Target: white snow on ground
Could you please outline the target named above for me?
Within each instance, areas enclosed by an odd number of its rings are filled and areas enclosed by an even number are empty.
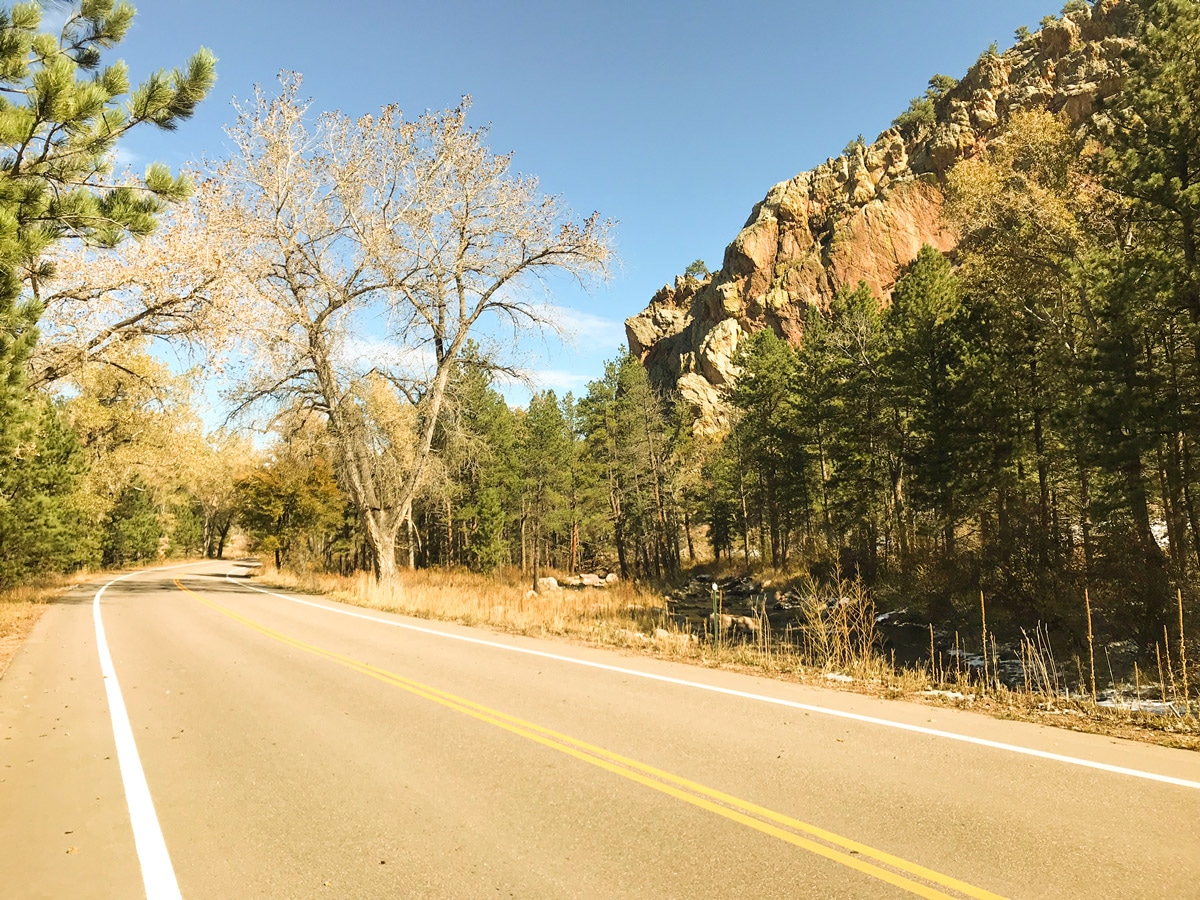
[[[922,696],[942,697],[950,699],[961,700],[968,699],[966,695],[956,691],[940,690],[928,690],[917,692],[917,695]],[[971,695],[970,699],[974,699],[974,695]]]
[[[1186,713],[1184,705],[1178,702],[1168,702],[1160,700],[1114,699],[1113,698],[1098,701],[1097,706],[1158,715],[1173,715],[1182,718]]]

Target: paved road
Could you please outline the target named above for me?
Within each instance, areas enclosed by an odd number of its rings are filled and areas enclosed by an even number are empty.
[[[0,895],[6,898],[255,897],[753,897],[1200,897],[1200,755],[595,650],[356,610],[310,598],[286,599],[225,578],[229,564],[205,564],[135,575],[107,588],[98,605],[116,679],[103,679],[92,586],[51,607],[0,683]],[[127,712],[129,741],[110,712],[122,704]]]

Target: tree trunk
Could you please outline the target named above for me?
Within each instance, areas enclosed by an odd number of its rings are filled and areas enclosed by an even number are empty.
[[[829,471],[825,449],[825,440],[821,423],[817,423],[817,439],[821,477],[822,516],[824,525],[826,541],[829,546],[833,546],[833,532],[831,515],[829,507],[828,491]]]
[[[1135,453],[1128,453],[1122,467],[1131,514],[1147,566],[1153,570],[1162,570],[1163,554],[1152,531],[1148,494],[1145,483],[1144,468],[1140,456]]]
[[[691,530],[690,514],[686,502],[684,504],[684,529],[689,560],[689,562],[694,563],[696,558]]]
[[[897,458],[890,465],[890,478],[892,491],[893,511],[901,564],[904,565],[910,554],[909,538],[906,519],[903,462]]]
[[[540,524],[541,518],[539,513],[538,518],[539,527],[535,528],[533,543],[533,551],[532,555],[533,561],[533,582],[532,587],[536,591],[538,581],[541,576],[541,562],[540,555],[541,543]]]
[[[526,505],[522,500],[522,513],[520,521],[521,555],[521,570],[523,574],[529,572],[528,557],[528,550],[527,531],[528,517]]]
[[[744,480],[741,472],[739,469],[738,480],[738,484],[741,504],[742,522],[742,530],[744,557],[744,563],[747,569],[750,569],[748,508]]]
[[[228,518],[219,530],[218,535],[218,539],[216,551],[216,559],[223,559],[224,549],[232,523],[232,518]]]
[[[399,572],[397,564],[397,537],[398,527],[394,527],[386,521],[386,517],[380,512],[367,511],[363,518],[367,540],[373,557],[373,565],[377,582],[381,584],[398,582]]]
[[[205,557],[210,559],[214,559],[216,530],[215,525],[215,515],[206,513],[204,520],[202,537]]]
[[[1041,408],[1035,408],[1033,415],[1034,434],[1039,488],[1039,524],[1042,533],[1038,545],[1039,562],[1045,567],[1047,561],[1047,546],[1050,534],[1050,490],[1048,464],[1046,453],[1046,447]]]
[[[1164,510],[1168,532],[1170,558],[1177,577],[1182,580],[1186,564],[1187,551],[1186,542],[1186,529],[1182,497],[1179,443],[1181,436],[1177,434],[1171,434],[1166,436],[1171,445],[1165,450],[1160,444],[1157,450]]]
[[[1080,482],[1080,524],[1084,555],[1085,575],[1085,584],[1090,582],[1094,561],[1094,552],[1091,531],[1090,508],[1090,474],[1081,454],[1078,458],[1078,463]]]
[[[630,571],[626,544],[624,522],[621,503],[617,485],[610,475],[610,489],[609,493],[610,507],[613,519],[614,539],[616,547],[620,572],[622,580],[628,580]]]
[[[1190,447],[1190,443],[1185,436],[1181,436],[1180,446],[1181,452],[1181,475],[1183,483],[1183,497],[1188,519],[1193,549],[1197,557],[1198,564],[1200,564],[1200,521],[1197,517],[1197,509],[1193,500],[1192,487],[1193,479]]]

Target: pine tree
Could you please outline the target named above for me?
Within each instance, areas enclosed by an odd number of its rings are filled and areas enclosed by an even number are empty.
[[[81,565],[96,565],[99,561],[98,537],[81,494],[81,479],[86,463],[77,437],[64,420],[60,408],[39,397],[36,409],[27,415],[11,459],[0,472],[0,588],[9,587],[32,575],[68,570]]]
[[[685,423],[672,403],[651,384],[643,364],[626,351],[617,359],[606,363],[604,377],[588,384],[588,393],[579,403],[577,430],[584,435],[582,478],[597,483],[592,502],[598,510],[606,506],[607,518],[622,577],[664,577],[678,572],[682,557],[681,535],[685,538],[688,516],[684,507],[687,484],[699,474],[682,463],[681,449],[688,443],[684,436]]]
[[[750,556],[750,526],[757,525],[759,558],[778,568],[787,564],[792,517],[796,511],[794,500],[807,494],[805,476],[807,467],[802,456],[796,455],[801,443],[796,440],[790,397],[796,379],[797,363],[795,352],[769,328],[755,335],[740,348],[737,360],[742,372],[727,396],[739,413],[731,435],[742,465],[735,471],[737,499],[743,510],[742,523],[743,553]]]
[[[956,378],[962,351],[955,319],[961,308],[960,287],[945,256],[926,244],[897,283],[886,320],[891,333],[887,367],[900,412],[910,468],[914,475],[914,495],[932,512],[943,539],[943,548],[948,556],[954,556],[956,531],[962,512],[957,503],[958,460],[961,447],[962,399]]]
[[[453,411],[449,417],[456,439],[450,451],[452,475],[458,486],[459,504],[455,517],[467,564],[476,570],[490,571],[510,562],[510,520],[516,518],[520,492],[516,424],[512,411],[494,386],[491,371],[473,346],[468,350],[451,390]]]
[[[190,59],[185,70],[156,73],[131,93],[126,64],[119,61],[102,67],[103,52],[120,42],[133,20],[134,7],[114,0],[84,0],[70,14],[59,35],[39,31],[42,12],[39,4],[30,2],[0,9],[0,477],[10,477],[24,435],[40,433],[29,417],[40,405],[25,393],[25,369],[37,338],[41,283],[54,274],[44,256],[55,244],[70,239],[94,246],[113,246],[126,235],[148,235],[167,203],[187,195],[189,183],[158,163],[148,167],[140,184],[118,183],[111,178],[117,141],[132,128],[148,123],[170,130],[191,115],[214,81],[214,56],[204,49]]]
[[[571,436],[554,391],[545,391],[534,394],[524,415],[519,439],[522,483],[522,531],[523,561],[532,571],[535,585],[543,568],[552,562],[548,550],[556,531],[560,534],[565,522],[565,495],[570,487]]]
[[[894,467],[894,448],[888,445],[889,430],[882,368],[886,339],[878,300],[867,284],[860,282],[856,289],[839,291],[830,305],[830,324],[825,345],[831,352],[834,395],[831,411],[834,427],[829,445],[833,463],[830,482],[838,531],[846,535],[853,552],[853,564],[860,575],[871,578],[878,567],[881,521],[878,513],[887,494],[888,474]]]
[[[1196,363],[1200,367],[1200,5],[1193,0],[1138,0],[1141,15],[1127,83],[1107,116],[1105,174],[1107,184],[1133,203],[1137,219],[1161,264],[1170,272],[1175,301],[1191,318],[1197,350]]]
[[[40,282],[53,274],[53,268],[42,260],[47,250],[67,237],[100,247],[113,246],[126,236],[150,234],[168,202],[186,197],[191,185],[159,163],[148,167],[140,184],[113,181],[114,152],[120,138],[132,128],[148,123],[170,131],[191,114],[213,85],[215,58],[204,48],[192,57],[184,70],[156,73],[131,93],[127,67],[121,60],[101,68],[103,52],[119,43],[132,23],[135,9],[127,3],[110,0],[85,0],[72,12],[59,35],[39,31],[42,11],[37,3],[22,3],[0,11],[0,147],[0,321],[14,357],[36,323]],[[0,356],[0,371],[10,371],[14,364]],[[29,284],[30,298],[19,302],[23,284]]]
[[[156,558],[164,529],[150,491],[140,479],[135,477],[124,489],[103,523],[103,563],[110,567],[119,567],[134,562],[140,562]]]

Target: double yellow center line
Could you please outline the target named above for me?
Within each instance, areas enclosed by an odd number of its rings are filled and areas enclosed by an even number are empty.
[[[174,580],[176,587],[217,612],[280,643],[317,656],[572,757],[805,850],[923,898],[969,897],[978,900],[1002,900],[998,895],[850,839],[604,749],[341,654],[303,642],[262,625],[185,587],[179,579]],[[939,887],[955,893],[944,893]]]

